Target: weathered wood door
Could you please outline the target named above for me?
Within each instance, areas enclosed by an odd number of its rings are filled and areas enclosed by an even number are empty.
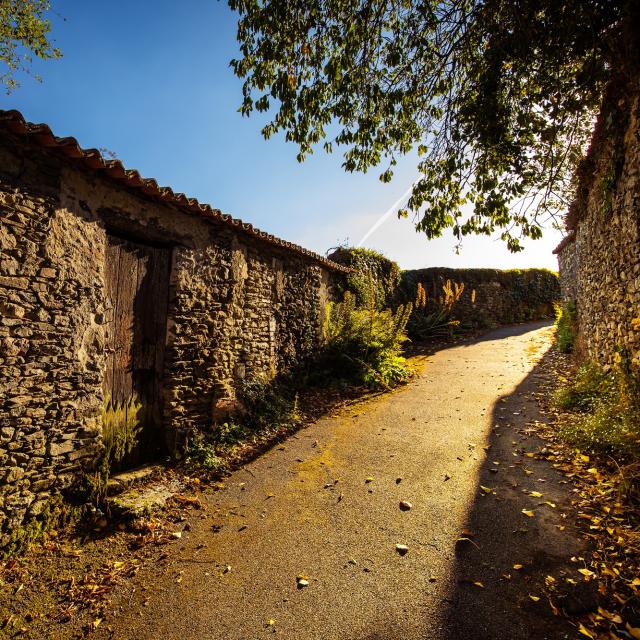
[[[167,317],[168,287],[170,264],[170,249],[162,247],[149,246],[112,236],[108,236],[105,270],[106,300],[106,368],[104,382],[105,407],[103,425],[107,453],[113,470],[130,468],[158,457],[163,451],[163,436],[161,428],[161,386]]]

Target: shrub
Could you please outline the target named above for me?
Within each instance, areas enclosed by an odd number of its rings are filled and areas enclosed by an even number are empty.
[[[613,373],[607,374],[600,368],[592,364],[586,364],[579,367],[576,372],[574,382],[570,385],[557,390],[554,397],[555,404],[561,408],[581,412],[587,412],[592,410],[596,404],[604,398],[610,397],[614,387]]]
[[[193,434],[187,445],[186,450],[185,461],[189,464],[204,469],[213,473],[223,473],[227,470],[227,466],[223,459],[217,455],[216,448],[212,442],[208,441],[204,434],[198,432]]]
[[[359,248],[339,247],[328,256],[331,260],[352,268],[352,271],[346,275],[344,287],[337,283],[338,295],[344,295],[347,291],[355,295],[357,305],[366,306],[369,302],[369,296],[373,294],[377,309],[382,309],[389,306],[395,298],[401,275],[401,271],[398,265],[380,253],[371,249]]]
[[[449,278],[442,286],[442,294],[438,295],[434,292],[433,297],[429,297],[423,284],[418,282],[415,304],[407,326],[408,334],[412,339],[425,340],[440,337],[453,337],[453,333],[460,324],[458,320],[452,318],[455,308],[461,297],[464,290],[464,283],[452,282]],[[475,291],[472,291],[472,299],[475,303]]]
[[[297,410],[297,397],[285,383],[276,379],[258,378],[246,380],[240,385],[238,396],[244,408],[243,422],[249,429],[258,430],[266,428],[299,421],[300,417]]]
[[[564,353],[569,353],[573,350],[576,334],[576,317],[577,313],[575,303],[570,301],[562,305],[558,304],[554,305],[556,316],[555,326],[556,330],[556,336],[555,341],[559,350]]]
[[[378,310],[375,297],[370,290],[365,290],[365,305],[358,307],[353,293],[346,292],[342,303],[328,303],[323,330],[326,344],[321,363],[326,369],[325,373],[339,379],[347,379],[374,387],[390,388],[408,379],[409,373],[401,353],[401,345],[407,338],[405,331],[412,307],[411,305],[401,305],[395,312],[389,309]]]
[[[561,427],[560,434],[566,441],[579,447],[610,455],[637,458],[640,453],[640,377],[629,367],[629,359],[622,354],[618,354],[617,363],[613,369],[607,372],[593,365],[585,365],[578,370],[575,381],[567,388],[556,393],[556,401],[559,406],[579,412],[580,415]]]

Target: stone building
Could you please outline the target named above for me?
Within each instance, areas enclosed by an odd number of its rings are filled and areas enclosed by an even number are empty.
[[[173,452],[189,431],[209,428],[233,408],[239,380],[272,375],[296,363],[319,347],[324,306],[331,294],[331,283],[345,268],[300,247],[272,236],[124,168],[118,160],[105,160],[97,150],[82,150],[74,138],[56,138],[47,126],[29,124],[14,110],[0,112],[0,543],[5,542],[12,527],[41,512],[51,494],[71,484],[81,470],[92,467],[101,454],[105,408],[126,413],[135,410],[143,427],[138,445],[128,460],[130,466]]]

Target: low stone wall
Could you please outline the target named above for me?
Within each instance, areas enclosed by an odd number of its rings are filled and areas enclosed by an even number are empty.
[[[319,347],[325,302],[330,298],[335,271],[315,258],[287,250],[200,216],[190,215],[171,203],[158,201],[39,145],[36,141],[0,130],[0,544],[5,546],[20,525],[41,513],[52,496],[72,485],[83,472],[94,468],[101,457],[105,369],[107,358],[106,318],[113,312],[106,308],[105,255],[109,234],[118,234],[167,248],[171,254],[171,267],[164,367],[162,374],[164,450],[171,453],[191,430],[208,429],[234,406],[237,386],[242,379],[274,375],[313,353]]]
[[[628,357],[636,368],[640,368],[640,88],[636,72],[624,89],[610,90],[602,111],[591,148],[583,167],[578,199],[569,215],[570,236],[556,249],[559,259],[563,296],[576,302],[579,328],[577,347],[580,356],[608,366],[617,360],[621,352]]]
[[[415,300],[418,283],[422,284],[429,298],[443,296],[443,286],[448,280],[452,283],[464,284],[464,290],[454,310],[454,318],[467,325],[478,327],[487,327],[553,317],[554,311],[553,303],[560,299],[559,279],[556,273],[543,269],[509,270],[481,269],[458,269],[433,267],[424,269],[403,271],[401,280],[398,299],[403,302],[411,302]]]

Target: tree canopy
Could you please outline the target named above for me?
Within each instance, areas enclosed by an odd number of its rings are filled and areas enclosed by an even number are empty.
[[[241,56],[230,63],[236,75],[243,79],[242,113],[267,112],[270,117],[262,132],[266,139],[279,132],[296,145],[300,162],[320,144],[328,152],[340,148],[346,171],[364,171],[378,166],[382,181],[390,181],[398,158],[415,149],[418,154],[418,179],[401,215],[413,214],[417,229],[433,239],[450,226],[458,238],[471,233],[491,234],[498,229],[512,251],[520,250],[522,237],[540,238],[542,223],[566,209],[575,191],[574,170],[584,152],[607,81],[620,59],[619,45],[624,21],[634,0],[229,0],[230,7],[239,13],[237,34]]]
[[[46,16],[50,9],[50,2],[46,0],[0,0],[0,62],[3,66],[3,70],[0,74],[0,84],[4,85],[8,94],[20,84],[15,75],[19,72],[30,73],[31,64],[34,56],[44,59],[61,58],[61,51],[54,47],[49,39],[50,23]]]

